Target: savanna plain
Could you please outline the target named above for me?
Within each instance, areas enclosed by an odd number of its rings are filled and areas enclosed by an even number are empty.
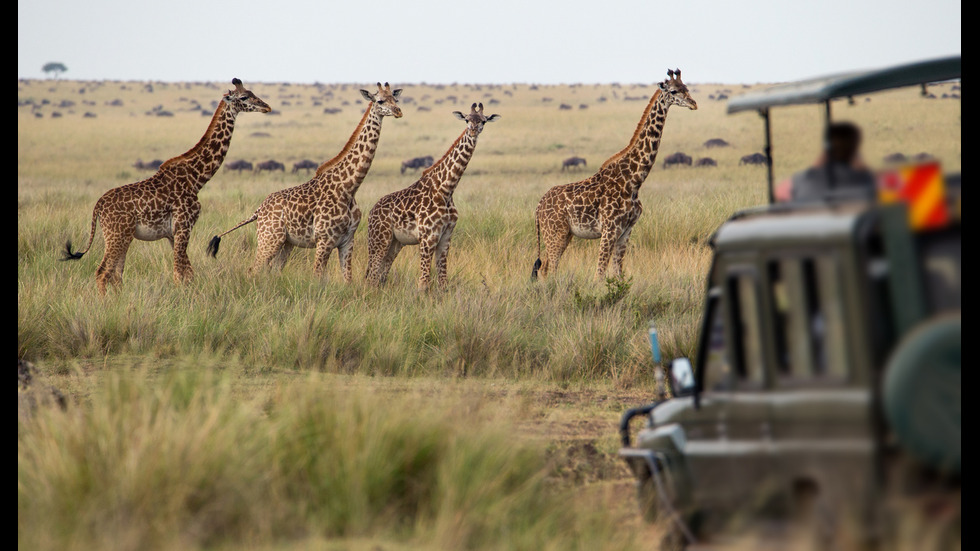
[[[538,255],[533,210],[549,187],[585,178],[628,143],[659,77],[646,84],[504,85],[390,83],[401,89],[402,119],[384,119],[376,158],[356,198],[364,215],[354,241],[354,280],[344,284],[334,254],[323,279],[312,276],[313,250],[297,248],[282,271],[248,272],[256,244],[254,224],[226,236],[216,260],[204,254],[209,238],[246,219],[270,192],[305,183],[313,175],[291,167],[304,158],[320,164],[341,151],[367,106],[358,91],[376,84],[253,83],[244,74],[209,83],[18,80],[18,357],[34,364],[31,387],[18,421],[18,544],[22,549],[536,549],[651,549],[661,527],[641,523],[629,472],[618,456],[618,422],[624,410],[651,401],[660,391],[646,330],[655,319],[664,359],[694,355],[712,233],[732,212],[766,203],[765,167],[738,163],[764,147],[763,120],[752,112],[727,116],[725,99],[762,85],[697,83],[696,67],[684,70],[698,110],[670,109],[656,164],[639,192],[644,211],[633,231],[622,280],[594,280],[598,241],[573,240],[553,278],[532,283],[529,273]],[[134,162],[175,157],[196,144],[233,77],[273,107],[272,114],[240,113],[225,164],[198,195],[203,208],[188,249],[195,276],[189,284],[175,285],[169,242],[133,242],[121,285],[100,298],[93,275],[105,248],[100,229],[91,252],[77,262],[59,262],[66,241],[85,247],[94,203],[106,190],[148,177]],[[451,113],[479,102],[502,119],[486,126],[454,197],[460,216],[449,251],[449,288],[420,292],[417,246],[403,249],[382,289],[365,285],[367,212],[381,196],[414,183],[419,172],[400,169],[404,160],[421,156],[440,158],[464,127]],[[960,102],[950,84],[939,84],[927,99],[911,88],[833,103],[834,118],[854,121],[864,129],[863,157],[874,168],[890,153],[933,154],[949,173],[960,168]],[[824,110],[814,105],[773,110],[774,173],[779,180],[811,163],[819,151]],[[716,160],[716,167],[663,166],[663,158],[678,151]],[[228,163],[281,161],[284,172],[231,171]],[[588,165],[562,171],[563,159],[583,156]],[[50,403],[51,387],[64,397],[64,408]],[[703,143],[716,137],[731,146],[707,149]]]

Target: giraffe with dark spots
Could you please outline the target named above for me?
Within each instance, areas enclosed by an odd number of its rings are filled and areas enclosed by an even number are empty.
[[[237,115],[242,112],[271,112],[271,107],[242,85],[242,81],[236,78],[231,81],[235,88],[223,95],[204,135],[195,146],[183,154],[172,158],[161,164],[156,173],[144,180],[111,189],[101,196],[94,206],[88,245],[84,251],[72,252],[70,240],[66,245],[63,260],[77,260],[90,250],[94,239],[97,223],[101,221],[106,253],[96,271],[96,281],[99,293],[104,296],[107,284],[120,285],[127,253],[133,239],[148,241],[166,239],[172,244],[174,259],[174,280],[179,283],[191,280],[194,274],[186,251],[191,232],[201,212],[198,193],[220,168],[229,147]]]
[[[622,277],[622,262],[632,230],[642,211],[639,192],[656,159],[668,110],[672,104],[696,111],[697,105],[682,81],[680,70],[667,70],[668,78],[661,82],[647,106],[627,147],[606,160],[596,173],[582,181],[555,186],[545,193],[537,206],[535,218],[538,241],[538,257],[532,270],[532,279],[543,278],[552,270],[556,269],[562,255],[573,237],[588,239],[600,239],[598,260],[595,273],[597,279],[604,277],[611,258],[616,276]],[[545,256],[541,257],[542,238],[545,246]]]
[[[208,254],[215,258],[223,235],[256,221],[257,249],[251,272],[272,264],[282,269],[294,247],[315,248],[314,275],[322,277],[332,249],[338,249],[341,274],[345,282],[350,282],[352,277],[352,248],[353,238],[361,218],[361,212],[355,200],[355,195],[367,174],[375,156],[383,119],[387,116],[402,117],[402,112],[396,101],[402,89],[392,90],[388,82],[383,86],[378,82],[378,90],[373,94],[365,90],[359,92],[370,102],[363,116],[345,146],[336,156],[320,165],[312,178],[304,184],[272,193],[260,205],[251,216],[232,228],[214,237],[208,245]]]
[[[426,291],[430,285],[433,256],[437,269],[439,286],[444,289],[447,284],[447,260],[451,237],[458,219],[458,213],[453,201],[453,194],[475,150],[477,140],[486,123],[498,120],[501,116],[494,114],[488,117],[483,114],[483,104],[474,103],[468,116],[456,110],[453,115],[467,123],[466,127],[442,158],[424,171],[416,182],[406,188],[383,196],[370,210],[368,218],[368,262],[366,280],[373,286],[384,285],[394,260],[405,245],[418,245],[420,260],[419,288]]]

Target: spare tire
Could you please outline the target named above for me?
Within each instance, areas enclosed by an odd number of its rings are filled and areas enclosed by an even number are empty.
[[[932,318],[918,325],[903,338],[888,360],[883,382],[883,403],[885,416],[898,441],[912,456],[935,468],[959,473],[961,458],[961,317],[959,311]]]

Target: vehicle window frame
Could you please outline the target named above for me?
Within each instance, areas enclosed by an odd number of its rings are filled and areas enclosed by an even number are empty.
[[[772,387],[772,379],[769,373],[769,365],[763,335],[765,328],[762,307],[762,291],[759,270],[753,262],[737,261],[726,265],[723,274],[723,290],[726,325],[725,336],[727,345],[728,361],[734,372],[733,390],[740,391],[762,390]],[[751,378],[748,370],[745,343],[745,332],[743,328],[741,313],[742,304],[741,297],[737,296],[737,289],[733,293],[732,283],[742,279],[746,278],[751,284],[750,288],[755,295],[753,314],[755,320],[756,346],[760,373],[758,381]]]
[[[771,267],[774,263],[779,263],[781,273],[785,267],[780,264],[788,261],[799,263],[799,272],[802,277],[806,278],[804,265],[808,260],[813,265],[814,277],[820,277],[816,259],[824,259],[832,261],[832,283],[828,284],[819,279],[813,284],[818,287],[832,285],[838,292],[825,297],[820,288],[816,290],[816,299],[823,309],[828,300],[835,300],[840,315],[841,327],[846,323],[848,306],[843,298],[844,285],[843,268],[844,259],[840,257],[842,252],[832,247],[809,247],[811,248],[776,251],[765,257],[765,291],[773,326],[770,336],[772,357],[775,363],[772,367],[773,379],[773,386],[779,388],[814,387],[841,387],[851,384],[855,376],[855,368],[851,354],[852,343],[850,335],[844,330],[840,336],[843,350],[835,353],[844,359],[844,373],[836,373],[829,369],[822,373],[816,373],[816,362],[810,359],[807,366],[809,373],[805,375],[782,369],[779,346],[777,339],[786,328],[780,324],[777,299],[774,295],[774,282]],[[810,355],[814,354],[813,335],[808,331],[807,347]],[[808,318],[812,315],[809,303],[804,317]],[[787,344],[787,354],[789,340],[784,334],[783,343]],[[801,293],[807,293],[807,289],[801,289]],[[781,274],[781,278],[785,281],[785,274]],[[827,365],[832,361],[828,356]]]

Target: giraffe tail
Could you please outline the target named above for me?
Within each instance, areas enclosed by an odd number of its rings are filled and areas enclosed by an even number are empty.
[[[535,262],[532,269],[531,276],[531,281],[536,281],[538,277],[538,271],[542,264],[540,257],[540,225],[539,221],[536,216],[535,224],[536,228],[537,240],[537,245],[538,257]]]
[[[215,259],[219,249],[221,238],[231,232],[254,221],[259,217],[257,212],[250,217],[227,231],[213,237],[210,241],[207,247],[207,254]]]
[[[93,243],[99,216],[98,213],[98,208],[93,213],[91,224],[89,243],[84,251],[73,252],[71,241],[70,239],[66,241],[65,250],[63,251],[61,261],[75,260],[79,259],[90,250]]]

